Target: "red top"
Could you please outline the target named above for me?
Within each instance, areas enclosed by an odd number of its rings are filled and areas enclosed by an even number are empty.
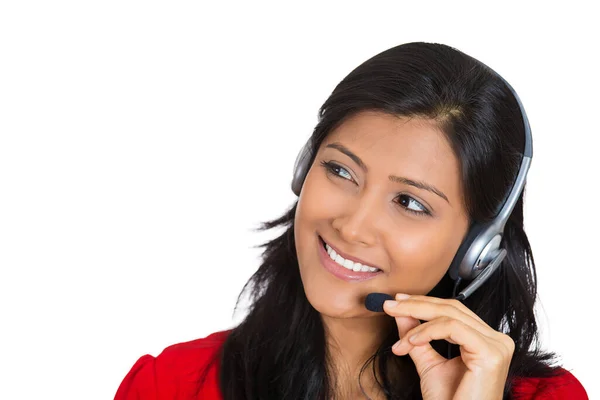
[[[220,331],[203,338],[183,343],[176,344],[168,347],[157,357],[145,355],[138,359],[120,385],[115,396],[115,400],[159,400],[166,399],[189,400],[218,400],[222,399],[218,384],[218,359],[207,372],[206,379],[203,385],[199,387],[200,373],[204,368],[217,353],[230,331]],[[588,396],[580,382],[569,371],[563,371],[566,373],[550,378],[523,378],[516,381],[514,387],[514,392],[516,398],[541,400],[550,399],[588,400]]]

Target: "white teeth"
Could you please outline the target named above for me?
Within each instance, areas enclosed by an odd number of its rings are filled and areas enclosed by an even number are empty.
[[[345,259],[338,254],[327,244],[325,244],[326,249],[331,259],[335,261],[335,262],[349,270],[367,272],[374,272],[379,271],[379,269],[365,265],[363,265],[360,263],[356,263],[350,260]]]

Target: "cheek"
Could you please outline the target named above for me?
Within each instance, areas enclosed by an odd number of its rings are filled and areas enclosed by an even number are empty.
[[[438,223],[411,229],[405,229],[403,235],[397,235],[387,243],[391,260],[392,268],[390,279],[393,285],[399,292],[403,290],[413,294],[426,294],[439,282],[446,272],[459,246],[461,236],[453,229],[440,227]]]
[[[309,172],[303,185],[302,190],[297,206],[295,217],[295,225],[294,229],[296,246],[299,260],[301,265],[303,260],[307,257],[306,251],[313,255],[314,245],[316,238],[316,232],[319,228],[319,224],[323,224],[331,214],[331,210],[335,208],[328,191],[327,182],[323,182],[323,178],[316,174],[313,167]]]
[[[325,174],[313,167],[310,171],[304,183],[298,205],[296,217],[296,222],[304,226],[309,224],[328,220],[339,211],[343,203],[343,196],[341,190],[334,190],[334,184]]]

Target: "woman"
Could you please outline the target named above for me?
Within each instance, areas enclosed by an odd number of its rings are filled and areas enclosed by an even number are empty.
[[[554,355],[538,350],[535,315],[536,283],[534,259],[523,226],[523,192],[517,191],[501,235],[493,247],[495,261],[472,267],[480,287],[461,301],[452,298],[457,292],[468,293],[462,261],[465,245],[481,225],[495,220],[524,168],[528,124],[519,102],[505,81],[482,63],[450,47],[441,44],[409,43],[384,51],[360,65],[339,84],[321,108],[318,123],[298,162],[293,187],[299,201],[279,219],[264,224],[264,228],[286,227],[284,234],[265,244],[263,263],[250,280],[253,304],[245,320],[231,331],[217,332],[205,338],[172,346],[155,358],[147,355],[140,358],[120,385],[116,400],[169,398],[188,399],[413,399],[588,398],[576,377],[554,364]],[[372,292],[394,295],[396,302],[386,301],[382,313],[365,309],[365,299]],[[477,269],[487,265],[486,274]]]

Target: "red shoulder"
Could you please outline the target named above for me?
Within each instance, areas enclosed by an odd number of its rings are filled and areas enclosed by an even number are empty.
[[[219,351],[231,330],[214,333],[204,338],[176,344],[167,347],[156,357],[145,355],[139,358],[125,377],[119,387],[115,396],[115,400],[154,400],[170,398],[193,399],[205,398],[220,399],[220,394],[218,385]]]
[[[514,383],[513,389],[513,393],[516,399],[528,399],[541,400],[552,399],[589,400],[588,396],[584,388],[577,378],[570,372],[564,369],[560,368],[554,376],[542,378],[517,378]]]

